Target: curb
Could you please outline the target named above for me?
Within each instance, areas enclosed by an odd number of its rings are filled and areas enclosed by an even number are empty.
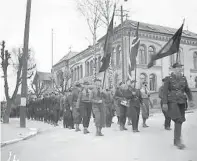
[[[38,130],[35,131],[37,132],[30,132],[30,134],[22,138],[15,139],[3,142],[2,144],[1,142],[1,148],[6,146],[9,145],[20,142],[20,141],[27,140],[35,136],[41,132]]]

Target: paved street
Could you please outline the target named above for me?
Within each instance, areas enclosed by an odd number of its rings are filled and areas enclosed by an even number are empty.
[[[2,161],[7,161],[10,151],[12,151],[20,161],[66,161],[64,160],[73,161],[80,161],[78,160],[93,161],[109,160],[118,161],[133,161],[137,160],[142,161],[197,161],[197,140],[196,138],[197,134],[197,111],[194,113],[187,113],[187,121],[183,127],[183,134],[184,142],[188,148],[182,151],[177,149],[172,145],[173,140],[173,131],[165,131],[163,128],[163,116],[160,114],[156,114],[147,121],[150,127],[145,129],[141,128],[141,122],[140,125],[140,133],[133,134],[130,126],[128,131],[119,132],[117,124],[113,124],[112,128],[104,129],[103,131],[105,135],[104,137],[94,137],[95,131],[94,126],[92,121],[90,128],[91,134],[83,136],[82,132],[75,133],[74,130],[63,129],[61,126],[52,128],[29,140],[24,141],[2,148]]]

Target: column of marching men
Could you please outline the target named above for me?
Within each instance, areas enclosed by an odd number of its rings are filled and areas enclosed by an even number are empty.
[[[126,83],[119,83],[115,90],[109,89],[101,89],[101,80],[96,79],[94,84],[90,84],[90,83],[86,81],[82,84],[77,83],[67,91],[63,94],[59,95],[59,94],[53,92],[49,94],[45,94],[42,99],[38,99],[30,98],[29,102],[27,106],[27,115],[28,119],[40,121],[51,124],[55,126],[58,126],[58,121],[63,120],[63,128],[75,129],[75,131],[81,131],[82,127],[84,134],[90,133],[88,129],[91,117],[93,117],[96,128],[96,135],[101,136],[103,135],[101,131],[103,127],[111,127],[113,117],[116,115],[118,122],[121,131],[126,130],[125,125],[127,118],[129,125],[132,125],[133,132],[139,132],[138,127],[140,108],[142,109],[143,127],[148,127],[146,124],[146,120],[149,116],[149,91],[145,87],[147,83],[146,82],[142,83],[145,85],[140,89],[136,89],[134,86],[135,81],[127,80]],[[132,122],[131,124],[130,119]]]
[[[102,127],[111,127],[112,120],[116,112],[119,126],[121,131],[128,130],[125,126],[127,118],[132,124],[132,131],[136,133],[140,132],[138,127],[140,111],[142,116],[142,128],[148,128],[147,121],[149,117],[149,107],[153,107],[150,98],[150,93],[147,87],[147,82],[142,82],[142,87],[139,89],[135,88],[135,80],[128,79],[125,83],[119,83],[115,90],[107,89],[101,89],[101,80],[96,79],[93,85],[86,81],[82,84],[77,83],[64,94],[59,96],[53,93],[49,95],[45,95],[43,99],[30,100],[27,106],[27,113],[29,118],[46,122],[57,126],[60,118],[63,118],[63,124],[64,128],[75,129],[76,132],[80,131],[83,127],[83,133],[86,134],[90,133],[88,129],[91,116],[93,116],[96,130],[96,136],[103,136],[102,131]],[[161,108],[165,118],[164,127],[167,130],[171,130],[171,119],[174,123],[174,145],[181,149],[186,148],[181,139],[182,125],[186,120],[185,117],[185,110],[187,110],[188,102],[190,107],[194,106],[192,99],[192,94],[188,86],[187,79],[182,73],[182,65],[176,63],[173,66],[173,73],[162,80],[163,84],[159,91],[159,97],[161,100]]]

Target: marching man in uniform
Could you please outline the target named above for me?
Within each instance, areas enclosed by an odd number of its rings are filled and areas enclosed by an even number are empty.
[[[82,109],[81,110],[83,122],[84,131],[83,129],[84,134],[88,134],[89,133],[88,129],[90,121],[92,108],[92,104],[90,98],[90,90],[88,86],[90,85],[88,81],[85,81],[83,85],[83,87],[81,91],[79,93],[78,99],[79,99],[81,106]]]
[[[183,149],[185,148],[185,146],[181,141],[181,133],[182,123],[185,122],[185,114],[187,97],[188,97],[190,107],[194,105],[192,101],[192,95],[190,89],[189,89],[186,77],[181,75],[183,74],[181,73],[182,69],[182,65],[177,62],[173,66],[172,65],[174,74],[170,76],[165,78],[165,80],[163,90],[163,110],[167,111],[168,116],[173,120],[175,124],[174,129],[174,145],[178,147],[176,148]]]
[[[96,132],[96,136],[103,136],[102,132],[101,134],[102,126],[103,128],[105,123],[104,118],[104,113],[103,96],[101,86],[101,80],[97,79],[95,81],[95,88],[92,90],[90,98],[92,102],[92,106],[93,112],[95,116],[95,120]]]

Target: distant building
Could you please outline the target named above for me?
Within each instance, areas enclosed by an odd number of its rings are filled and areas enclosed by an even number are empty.
[[[163,46],[172,36],[177,30],[179,26],[175,29],[167,27],[140,22],[139,27],[139,31],[140,45],[137,58],[137,74],[136,72],[137,79],[137,83],[138,87],[140,86],[142,81],[146,80],[151,91],[154,92],[158,91],[158,90],[161,85],[161,79],[168,75],[171,71],[171,65],[175,62],[176,54],[156,61],[155,65],[148,70],[147,65],[150,59],[150,55],[157,53]],[[91,46],[86,49],[78,53],[76,52],[70,52],[65,56],[56,64],[53,67],[52,71],[57,83],[59,80],[58,73],[66,69],[71,71],[72,75],[69,84],[70,85],[76,81],[83,82],[84,78],[92,82],[93,75],[94,60],[94,52]],[[184,66],[183,70],[184,74],[187,78],[190,87],[195,88],[197,80],[197,34],[189,31],[184,30],[182,36],[180,47],[180,61]],[[122,60],[121,37],[121,27],[120,25],[114,28],[113,44],[112,61],[111,59],[113,74],[113,79],[114,85],[121,81],[122,77]],[[129,48],[136,32],[137,22],[129,20],[125,20],[123,25],[124,47],[124,57],[125,79],[127,79],[128,60]],[[105,36],[98,40],[96,47],[96,64],[98,76],[99,78],[103,79],[103,73],[98,73],[98,71],[101,65],[101,59],[103,55],[103,48],[105,40]],[[107,87],[109,84],[109,74],[107,74],[105,83]],[[129,40],[129,31],[131,36]],[[134,72],[133,74],[133,80],[134,78]]]
[[[33,80],[34,89],[36,89],[33,92],[33,94],[38,96],[41,93],[46,94],[44,93],[49,93],[53,91],[52,86],[53,88],[52,81],[52,75],[51,73],[43,72],[36,71],[36,73]]]

